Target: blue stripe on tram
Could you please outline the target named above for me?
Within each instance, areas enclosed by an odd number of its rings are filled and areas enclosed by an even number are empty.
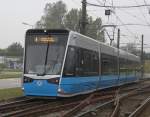
[[[137,79],[136,77],[132,75],[129,76],[121,75],[118,80],[118,75],[104,75],[100,77],[99,76],[87,77],[63,77],[61,82],[61,86],[60,87],[65,91],[63,92],[70,93],[77,93],[93,90],[97,88],[103,89],[104,88],[111,87],[116,85],[128,83],[136,80]]]

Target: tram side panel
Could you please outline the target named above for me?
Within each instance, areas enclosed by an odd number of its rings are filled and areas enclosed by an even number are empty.
[[[117,85],[118,81],[118,77],[117,66],[117,57],[115,57],[115,56],[104,53],[101,53],[101,74],[100,87],[103,88],[111,87]]]
[[[61,95],[69,95],[80,94],[87,93],[96,89],[99,87],[98,80],[99,82],[99,57],[98,52],[96,52],[89,50],[77,47],[69,46],[65,63],[63,77],[62,75],[61,85],[61,89],[63,94]]]

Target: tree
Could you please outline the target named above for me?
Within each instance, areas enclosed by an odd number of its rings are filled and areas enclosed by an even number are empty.
[[[6,67],[6,65],[2,63],[0,63],[0,74]]]
[[[80,11],[77,9],[71,9],[65,16],[64,21],[63,19],[65,27],[74,31],[75,31],[79,32],[79,28],[80,28],[79,22],[81,17],[81,9]]]
[[[102,23],[101,18],[96,18],[96,20],[92,20],[94,19],[92,17],[87,15],[88,24],[86,28],[86,36],[88,36],[92,38],[100,41],[105,42],[104,37],[104,32],[102,31],[101,30]],[[81,17],[81,12],[82,14],[81,10],[76,9],[72,9],[65,15],[64,22],[65,27],[74,31],[80,32],[80,24],[79,24]]]
[[[134,43],[129,43],[125,46],[121,47],[121,49],[122,49],[136,55],[140,55],[140,51],[136,46]]]
[[[51,4],[52,3],[47,3],[44,10],[44,14],[41,18],[41,20],[36,23],[36,28],[51,28],[53,29],[64,28],[62,23],[62,19],[65,14],[67,10],[66,11],[66,6],[62,1],[58,1],[58,2]]]
[[[0,56],[5,56],[6,52],[6,49],[0,49]]]
[[[89,17],[89,22],[88,20],[89,23],[87,27],[87,31],[86,35],[94,39],[98,40],[102,42],[105,42],[104,36],[104,32],[102,31],[101,30],[102,23],[101,18],[96,18],[94,21],[92,17]]]
[[[16,42],[14,43],[11,44],[11,46],[10,44],[6,50],[7,57],[8,56],[23,56],[23,48],[21,44]]]
[[[51,28],[51,29],[66,28],[75,31],[80,32],[80,23],[79,23],[81,19],[81,10],[75,9],[71,9],[67,14],[66,5],[62,1],[58,1],[58,2],[52,4],[50,3],[46,4],[44,11],[44,15],[40,18],[42,19],[36,23],[36,28]],[[101,29],[102,23],[101,18],[98,18],[95,20],[94,21],[92,17],[87,15],[88,24],[86,28],[86,35],[94,39],[105,42],[104,36],[104,32],[102,31],[101,33]]]

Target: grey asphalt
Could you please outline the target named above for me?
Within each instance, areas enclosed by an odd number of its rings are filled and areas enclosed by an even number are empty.
[[[0,82],[0,89],[12,88],[21,87],[21,78],[13,78],[11,79],[1,79]]]

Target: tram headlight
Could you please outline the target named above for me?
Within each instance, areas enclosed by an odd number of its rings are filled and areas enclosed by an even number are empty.
[[[28,77],[24,76],[23,83],[29,83],[33,82],[33,79]]]

